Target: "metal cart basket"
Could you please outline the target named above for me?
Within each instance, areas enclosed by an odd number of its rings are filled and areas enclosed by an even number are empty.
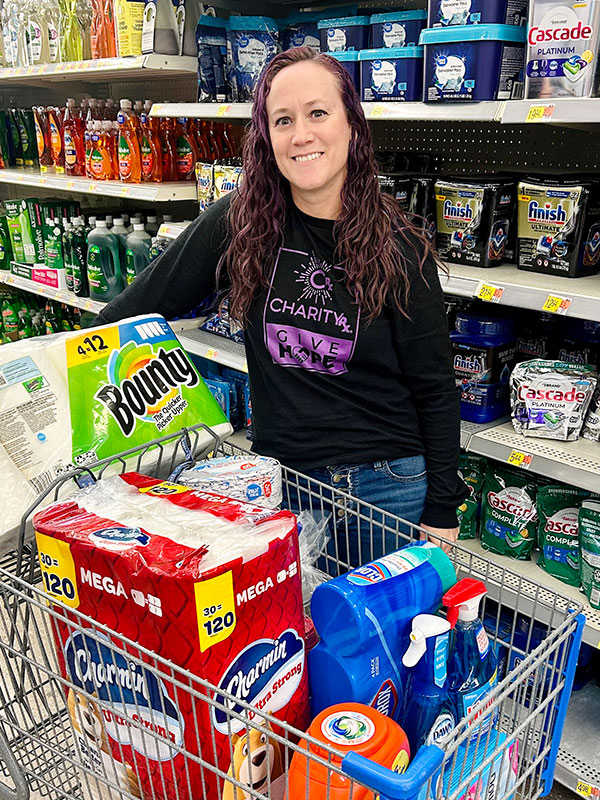
[[[431,799],[507,800],[512,797],[532,800],[549,792],[576,665],[584,621],[580,605],[454,544],[450,555],[459,576],[474,576],[487,583],[486,628],[506,673],[481,708],[477,707],[437,745],[422,746],[402,775],[355,755],[344,755],[201,679],[118,634],[109,641],[115,665],[124,663],[164,682],[175,701],[187,696],[197,730],[201,720],[196,711],[207,704],[223,713],[233,728],[242,727],[248,737],[270,725],[269,739],[280,746],[283,776],[271,781],[270,748],[264,749],[260,768],[249,751],[245,770],[226,772],[218,766],[214,730],[211,747],[201,746],[193,752],[166,739],[157,719],[145,727],[136,713],[127,721],[133,736],[136,732],[162,752],[151,786],[143,792],[144,800],[241,800],[289,797],[287,771],[294,754],[327,771],[323,792],[310,799],[387,800]],[[72,634],[85,630],[86,637],[105,645],[112,632],[92,619],[47,598],[42,585],[33,546],[25,531],[35,507],[24,515],[18,551],[5,555],[0,567],[0,800],[25,800],[29,797],[56,800],[135,798],[142,795],[135,771],[144,757],[138,754],[124,776],[112,760],[95,765],[83,758],[72,731],[67,698],[72,689],[106,716],[123,714],[123,704],[104,701],[67,680],[56,656],[53,633],[58,623],[69,626]],[[346,553],[356,538],[362,563],[403,546],[421,533],[403,520],[289,469],[284,469],[284,502],[294,509],[330,514]],[[185,454],[172,435],[92,466],[74,470],[58,478],[35,506],[63,497],[74,488],[74,481],[100,479],[109,472],[132,470],[142,472],[150,460],[155,477],[166,477]],[[319,566],[334,576],[349,569],[345,555],[332,543],[322,552]],[[220,456],[245,452],[220,441],[212,450]],[[197,428],[185,432],[197,445]],[[299,800],[297,791],[289,800]]]

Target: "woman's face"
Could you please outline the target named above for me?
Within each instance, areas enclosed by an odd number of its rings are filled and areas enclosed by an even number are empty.
[[[337,80],[333,74],[323,66],[307,61],[286,67],[274,78],[266,104],[271,141],[277,165],[282,175],[289,181],[294,199],[299,198],[339,202],[342,187],[345,180],[351,131]]]

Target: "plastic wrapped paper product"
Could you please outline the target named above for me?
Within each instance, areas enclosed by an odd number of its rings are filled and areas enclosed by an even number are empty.
[[[573,441],[578,439],[597,384],[597,374],[594,366],[547,360],[535,360],[518,363],[511,375],[510,382],[512,416],[513,426],[518,433],[528,436],[566,441]]]
[[[282,504],[282,484],[281,465],[274,459],[266,457],[249,455],[247,456],[230,456],[205,460],[197,463],[190,467],[174,473],[172,478],[182,484],[199,490],[216,492],[241,501],[254,503],[265,508],[276,509]]]
[[[115,800],[128,794],[147,800],[214,800],[234,797],[231,784],[217,786],[216,776],[179,752],[182,747],[261,792],[282,773],[282,754],[267,722],[258,730],[246,728],[242,700],[304,730],[309,722],[301,575],[295,517],[288,511],[276,512],[133,473],[111,477],[37,514],[34,520],[44,584],[51,600],[60,600],[68,607],[57,620],[53,633],[63,676],[91,698],[69,689],[67,700],[80,763],[90,772],[120,786],[118,793],[91,779],[82,781],[86,800]],[[195,700],[185,688],[173,682],[173,674],[150,657],[133,660],[141,651],[122,642],[124,636],[234,696],[230,700],[215,691],[214,700],[243,718],[239,720],[217,707]],[[110,628],[110,635],[72,627],[71,608]],[[250,711],[249,722],[262,723]],[[252,766],[246,755],[252,748]],[[85,699],[85,714],[78,706]]]
[[[231,427],[167,323],[157,314],[123,320],[117,324],[38,339],[15,342],[0,349],[0,460],[6,496],[12,499],[0,508],[0,536],[18,525],[22,513],[57,476],[72,467],[92,463],[201,422],[213,428],[218,434],[227,435]],[[152,460],[150,454],[144,466],[149,469]],[[209,434],[205,434],[206,444],[210,443]]]

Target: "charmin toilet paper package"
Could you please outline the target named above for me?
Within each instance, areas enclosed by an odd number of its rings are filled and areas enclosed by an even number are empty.
[[[197,755],[260,792],[281,773],[281,751],[268,726],[249,733],[245,723],[204,702],[194,701],[189,692],[173,683],[173,674],[149,656],[140,664],[131,659],[141,651],[122,643],[121,635],[215,685],[217,691],[208,693],[234,713],[246,714],[239,701],[244,701],[303,730],[308,724],[308,700],[299,552],[295,517],[288,511],[277,512],[134,473],[111,477],[35,515],[34,524],[44,584],[49,596],[109,627],[115,634],[106,635],[70,626],[71,611],[65,610],[54,630],[62,673],[79,691],[69,690],[67,699],[74,733],[83,765],[94,774],[144,800],[184,800],[234,798],[230,784],[223,787],[213,774],[181,754],[180,748]],[[84,702],[98,722],[77,710]],[[123,795],[103,787],[103,798]],[[89,797],[100,800],[91,780]],[[252,766],[248,767],[247,747],[252,749]],[[227,691],[235,699],[226,699],[218,691]],[[261,723],[252,711],[248,718]]]
[[[0,535],[18,525],[22,513],[57,476],[71,467],[87,464],[133,448],[202,421],[223,436],[232,431],[226,419],[169,326],[160,315],[148,315],[101,327],[8,344],[0,348],[0,458],[5,496],[12,499],[0,509]]]
[[[229,456],[202,461],[172,476],[180,483],[193,488],[222,494],[235,499],[274,509],[280,506],[282,501],[282,486],[281,465],[275,459],[259,456]]]

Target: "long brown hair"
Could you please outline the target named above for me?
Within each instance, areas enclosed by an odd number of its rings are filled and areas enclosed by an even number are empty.
[[[334,225],[336,263],[345,269],[347,289],[353,294],[367,319],[371,320],[381,313],[385,305],[391,305],[406,314],[410,286],[405,252],[412,253],[420,272],[432,247],[423,231],[412,225],[392,197],[380,191],[371,132],[364,115],[356,89],[343,65],[330,56],[316,53],[309,47],[297,47],[277,55],[266,68],[256,89],[251,121],[243,144],[244,180],[232,199],[229,214],[230,243],[219,264],[219,272],[226,269],[230,282],[229,302],[232,316],[244,323],[253,300],[262,287],[268,286],[276,254],[283,241],[283,232],[288,201],[285,180],[278,171],[270,140],[266,103],[275,76],[288,66],[306,61],[321,65],[336,76],[352,134],[348,155],[347,174],[341,196],[342,210]],[[402,249],[399,239],[407,246]]]

